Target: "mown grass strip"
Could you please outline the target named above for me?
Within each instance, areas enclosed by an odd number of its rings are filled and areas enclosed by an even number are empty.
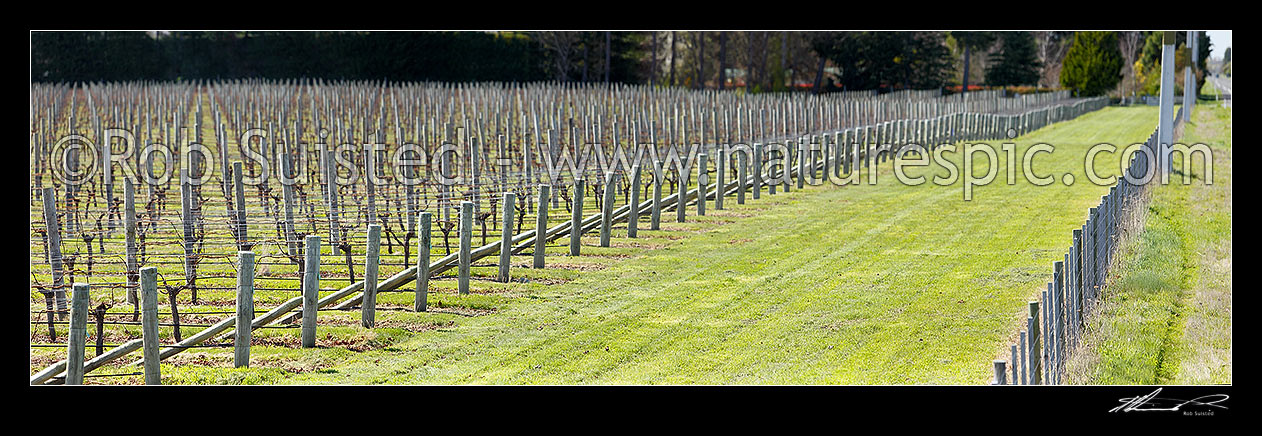
[[[336,337],[376,335],[377,345],[357,352],[335,349],[298,350],[258,346],[258,372],[245,377],[227,368],[184,370],[185,364],[162,369],[174,380],[205,383],[496,384],[848,384],[981,384],[991,376],[990,360],[1003,354],[1022,322],[1025,305],[1050,279],[1051,263],[1064,253],[1071,232],[1108,187],[1087,184],[1081,160],[1088,146],[1105,140],[1121,145],[1144,139],[1153,128],[1156,109],[1110,108],[1015,139],[1018,155],[1035,142],[1055,143],[1057,153],[1040,155],[1035,163],[1040,175],[1074,173],[1076,185],[1033,186],[1020,177],[1015,185],[1004,184],[1002,168],[996,183],[975,189],[973,201],[963,201],[961,184],[906,186],[896,182],[886,166],[877,186],[819,186],[779,194],[680,223],[664,222],[662,231],[642,231],[638,242],[653,243],[652,249],[626,246],[625,230],[614,232],[613,247],[602,248],[586,237],[583,257],[569,259],[567,246],[548,247],[549,264],[599,264],[603,269],[530,271],[532,280],[563,274],[572,281],[546,286],[512,284],[514,293],[493,292],[506,285],[474,280],[471,297],[488,293],[495,312],[480,316],[383,312],[381,317],[420,320],[449,316],[455,325],[417,331],[383,328],[371,332],[328,329]],[[320,359],[319,369],[275,371],[297,359]],[[1100,174],[1116,173],[1117,161],[1095,163]],[[945,174],[941,167],[911,169],[910,174]],[[449,298],[455,290],[439,288],[435,299]],[[516,256],[513,265],[529,263],[528,257]],[[277,330],[276,335],[298,335],[297,331]]]

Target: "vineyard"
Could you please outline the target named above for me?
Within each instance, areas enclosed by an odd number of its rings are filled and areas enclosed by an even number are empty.
[[[879,169],[899,154],[929,154],[937,144],[1008,139],[1103,107],[1100,99],[1075,99],[1065,92],[1007,96],[1001,91],[942,96],[939,91],[849,92],[817,96],[696,91],[635,86],[397,83],[294,81],[240,81],[201,83],[113,83],[33,85],[30,148],[31,384],[158,382],[145,374],[189,350],[235,349],[237,366],[251,365],[249,346],[363,349],[378,347],[389,335],[451,327],[458,319],[493,315],[496,296],[470,291],[470,281],[503,284],[503,293],[519,292],[566,281],[547,270],[582,271],[590,258],[616,260],[627,256],[627,245],[610,244],[614,233],[636,239],[638,230],[679,232],[668,225],[836,179]],[[73,342],[86,340],[87,350],[75,354]]]

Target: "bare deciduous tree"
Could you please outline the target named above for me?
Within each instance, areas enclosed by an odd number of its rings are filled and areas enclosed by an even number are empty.
[[[534,33],[541,44],[552,56],[552,62],[558,82],[567,82],[572,68],[572,59],[576,56],[581,36],[578,32],[552,31]]]
[[[657,85],[656,81],[659,69],[658,66],[658,32],[652,32],[651,39],[651,55],[649,81],[651,87],[652,86]]]
[[[671,45],[670,56],[670,61],[669,86],[676,86],[675,71],[677,56],[676,32],[672,31],[670,34]]]
[[[1063,32],[1042,31],[1034,32],[1038,47],[1039,59],[1044,67],[1041,83],[1044,86],[1055,87],[1059,85],[1059,80],[1061,61],[1071,45],[1073,40],[1073,32]]]
[[[695,86],[696,89],[705,89],[704,55],[705,49],[704,50],[705,32],[698,32],[694,34],[694,44],[696,47],[696,52],[697,74]]]
[[[1135,83],[1136,72],[1133,70],[1140,47],[1144,40],[1142,32],[1136,31],[1122,31],[1118,33],[1119,48],[1126,63],[1124,70],[1126,76],[1122,90],[1125,95],[1137,88]]]
[[[728,32],[720,32],[719,66],[718,65],[719,72],[718,89],[722,90],[725,89],[727,61],[726,60],[727,36]]]

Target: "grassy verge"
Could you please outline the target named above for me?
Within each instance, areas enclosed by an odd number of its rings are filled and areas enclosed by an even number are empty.
[[[1198,92],[1198,100],[1203,101],[1212,101],[1217,102],[1221,96],[1221,92],[1213,83],[1211,79],[1206,79],[1202,86]]]
[[[1201,159],[1194,159],[1191,166],[1176,161],[1172,184],[1153,187],[1143,230],[1135,239],[1125,245],[1096,322],[1090,326],[1079,354],[1069,365],[1070,379],[1079,384],[1190,384],[1231,383],[1231,110],[1202,105],[1194,115],[1194,122],[1186,127],[1183,143],[1205,143],[1214,151],[1213,184],[1209,186]],[[1182,185],[1180,176],[1184,171],[1193,176],[1192,184]]]

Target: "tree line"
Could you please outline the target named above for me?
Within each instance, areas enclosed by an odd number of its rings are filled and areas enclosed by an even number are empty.
[[[1016,86],[1075,89],[1085,96],[1116,92],[1150,92],[1155,65],[1160,59],[1160,32],[770,32],[740,31],[684,32],[551,31],[538,32],[31,32],[31,81],[59,82],[273,78],[471,82],[476,81],[529,82],[535,81],[632,83],[714,89],[740,88],[750,92],[924,89],[974,89],[978,86]],[[1209,37],[1201,35],[1201,68],[1209,50]],[[1181,46],[1186,33],[1178,32]]]
[[[257,78],[314,78],[355,80],[476,81],[535,81],[548,79],[540,62],[545,53],[530,39],[516,35],[473,32],[176,32],[156,34],[141,32],[32,32],[31,37],[32,81],[83,81],[178,80]]]

